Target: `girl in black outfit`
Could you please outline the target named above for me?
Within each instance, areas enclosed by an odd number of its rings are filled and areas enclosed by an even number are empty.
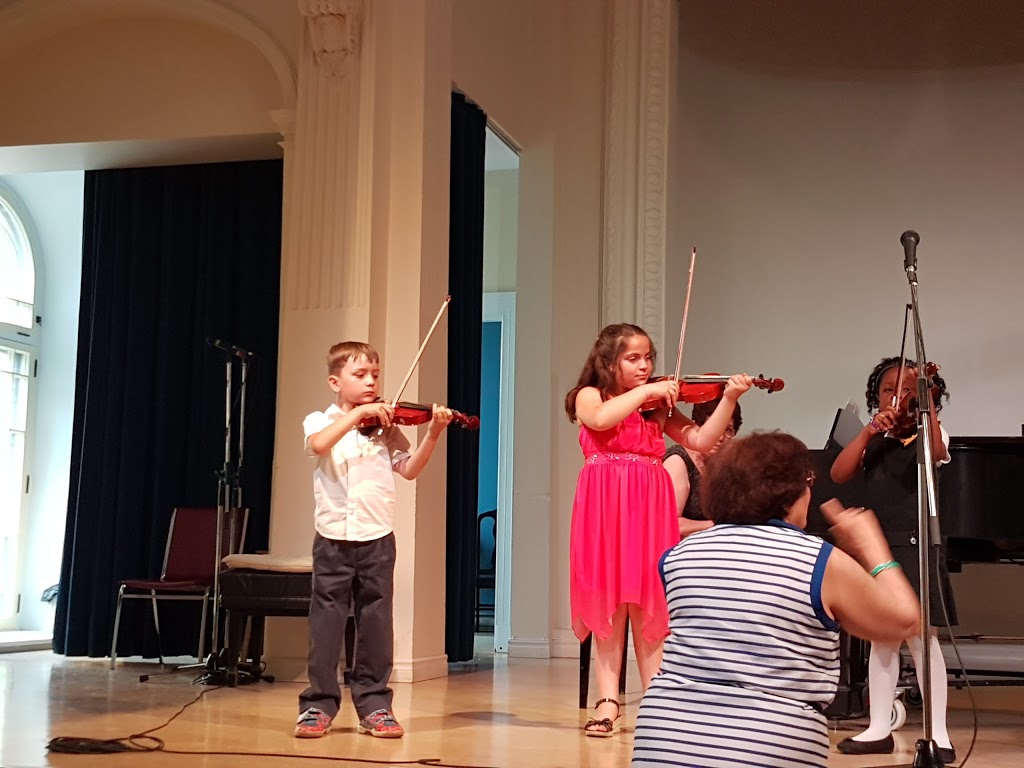
[[[912,361],[905,362],[900,393],[896,393],[900,370],[900,358],[884,358],[870,374],[866,390],[867,410],[875,415],[858,436],[851,441],[836,458],[831,469],[831,478],[838,483],[848,482],[859,470],[864,472],[868,506],[875,511],[890,544],[894,560],[898,562],[916,591],[920,591],[918,555],[918,471],[916,434],[903,440],[891,434],[897,412],[894,402],[916,390],[917,371]],[[899,644],[871,643],[868,672],[870,707],[870,723],[867,730],[838,744],[838,751],[849,754],[888,754],[895,750],[890,728],[892,705],[900,667]],[[946,764],[955,759],[946,724],[947,670],[934,628],[943,626],[956,625],[957,619],[952,590],[944,559],[939,557],[938,574],[930,591],[931,623],[930,640],[933,737]],[[940,467],[949,461],[949,437],[937,418],[944,398],[948,400],[944,381],[936,375],[937,394],[933,391],[934,406],[930,412],[932,440],[931,458]],[[907,639],[920,678],[922,644],[919,635]]]
[[[712,523],[702,514],[700,504],[700,481],[707,458],[715,453],[737,434],[742,423],[740,404],[737,402],[733,412],[732,421],[714,447],[705,454],[685,449],[675,443],[669,447],[663,458],[663,465],[672,479],[676,497],[680,536],[684,538],[691,533],[711,527]],[[694,404],[691,419],[698,425],[703,424],[715,410],[721,399],[717,399],[706,403]]]

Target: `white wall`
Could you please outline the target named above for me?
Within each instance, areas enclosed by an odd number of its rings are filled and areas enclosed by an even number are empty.
[[[680,9],[678,112],[673,188],[678,216],[670,234],[667,339],[677,336],[690,246],[699,247],[684,359],[686,373],[747,371],[785,378],[786,390],[768,397],[756,391],[744,396],[744,428],[783,428],[817,448],[824,444],[836,409],[852,397],[863,408],[867,374],[881,356],[898,354],[908,289],[899,237],[906,228],[919,231],[920,302],[928,357],[940,364],[952,396],[941,420],[952,435],[1020,435],[1024,402],[1017,394],[1024,369],[1024,315],[1019,311],[1024,273],[1020,243],[1020,212],[1024,203],[1024,58],[1018,44],[1024,29],[1020,13],[993,19],[998,2],[967,21],[951,2],[845,11],[832,5],[802,5],[801,11],[781,18],[748,1],[724,8],[693,0],[681,0]],[[1024,585],[1021,569],[976,566],[957,579],[963,629],[992,632],[1024,629],[1024,617],[1010,616],[984,589],[1000,582],[1019,594]]]
[[[12,189],[30,218],[25,223],[34,236],[37,277],[37,314],[42,316],[38,347],[34,355],[39,360],[38,374],[32,394],[28,470],[31,474],[30,494],[22,518],[22,560],[20,566],[21,610],[16,624],[20,630],[52,631],[55,604],[40,602],[42,592],[59,581],[67,507],[77,359],[83,213],[83,173],[77,172],[0,176],[1,187]]]
[[[588,0],[455,0],[453,18],[453,80],[521,150],[518,200],[517,329],[515,401],[531,407],[516,409],[512,549],[511,655],[578,655],[579,646],[569,627],[568,580],[568,531],[575,480],[582,463],[575,428],[567,422],[561,406],[599,329],[598,282],[602,211],[601,196],[604,130],[605,3]]]
[[[222,3],[199,0],[137,0],[130,10],[103,0],[56,0],[43,4],[18,0],[0,0],[0,103],[4,103],[4,119],[0,125],[0,173],[29,168],[65,169],[149,165],[278,156],[271,110],[294,105],[294,61],[302,19],[295,4],[269,0],[226,0]],[[44,263],[40,373],[35,394],[34,441],[29,445],[33,489],[22,532],[26,553],[20,629],[51,629],[54,607],[39,603],[41,591],[58,581],[66,514],[76,360],[81,254],[83,175],[78,172],[2,176],[32,212]]]
[[[753,56],[750,27],[768,19],[751,18],[753,3],[740,3],[735,17],[708,10],[705,3],[686,0],[681,3],[677,174],[680,179],[668,281],[668,339],[677,336],[690,244],[699,247],[685,356],[686,371],[747,371],[785,378],[786,390],[769,398],[754,392],[744,398],[745,425],[786,428],[817,448],[824,444],[836,408],[852,397],[862,405],[867,374],[881,356],[898,354],[908,289],[899,237],[907,228],[919,231],[920,302],[928,357],[940,364],[953,396],[942,420],[952,435],[1020,435],[1024,400],[1008,395],[1018,388],[1024,320],[1019,310],[1024,267],[1020,259],[1020,210],[1024,200],[1024,60],[997,66],[943,66],[942,57],[953,54],[937,34],[928,60],[888,61],[901,29],[914,29],[941,12],[941,3],[921,18],[890,18],[877,30],[826,22],[816,15],[776,22],[763,34],[815,41],[811,55],[782,63]],[[974,48],[999,47],[999,40],[973,38],[968,27],[955,39],[961,57]],[[843,53],[861,43],[859,67],[847,62]]]
[[[101,141],[238,134],[273,131],[270,110],[283,106],[272,69],[254,48],[226,33],[193,23],[167,19],[100,19],[61,29],[47,28],[43,41],[28,33],[16,41],[5,41],[0,61],[0,90],[5,94],[5,119],[0,127],[0,145],[52,144],[67,141]],[[49,56],[35,55],[42,48],[55,53]]]
[[[483,291],[487,293],[515,291],[518,241],[518,188],[519,174],[518,169],[487,171],[485,176],[484,249]]]
[[[559,641],[574,654],[568,611],[568,528],[573,488],[581,462],[575,429],[564,420],[560,400],[573,382],[597,331],[603,147],[606,2],[596,0],[452,0],[451,78],[520,148],[516,276],[520,360],[515,398],[534,407],[517,411],[515,485],[513,632],[523,641],[519,647],[546,656]],[[99,0],[54,0],[48,4],[0,2],[0,15],[17,6],[24,25],[0,24],[0,95],[7,106],[0,145],[13,145],[265,134],[274,129],[269,110],[295,106],[283,99],[279,69],[249,38],[240,44],[223,25],[199,21],[192,10],[217,4],[186,0],[177,3],[137,1],[129,18],[101,10],[118,7]],[[297,62],[302,21],[293,2],[230,0],[230,4],[277,41],[285,57]]]

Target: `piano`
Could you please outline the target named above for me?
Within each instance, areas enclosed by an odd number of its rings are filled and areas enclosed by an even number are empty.
[[[959,571],[962,563],[989,563],[1024,561],[1024,437],[950,437],[951,462],[941,469],[938,496],[940,528],[946,541],[945,553],[949,571]],[[833,484],[828,473],[840,449],[836,447],[812,451],[817,477],[812,493],[808,530],[823,536],[827,527],[818,508],[821,503],[834,496],[848,506],[863,504],[864,492],[863,482],[860,476],[843,485]]]
[[[957,437],[950,440],[951,463],[942,468],[938,502],[941,529],[947,538],[946,558],[950,566],[957,566],[961,563],[1014,562],[1024,558],[1024,438],[994,437]]]
[[[1024,560],[1024,437],[950,437],[951,462],[941,469],[938,491],[940,528],[946,543],[944,552],[949,572],[959,572],[963,563],[1018,563]],[[841,637],[841,671],[837,696],[825,714],[833,720],[864,716],[867,673],[867,643],[842,632]],[[841,448],[830,439],[829,448],[811,451],[817,477],[813,488],[807,527],[809,531],[826,537],[827,526],[819,510],[819,505],[833,496],[848,506],[863,505],[864,483],[861,475],[841,486],[830,479],[830,468]]]

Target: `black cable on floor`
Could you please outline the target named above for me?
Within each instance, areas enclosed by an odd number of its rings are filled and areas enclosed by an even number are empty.
[[[315,760],[357,764],[393,766],[420,765],[435,768],[494,768],[489,766],[479,766],[445,763],[439,758],[423,758],[411,760],[378,760],[367,758],[309,755],[300,755],[289,753],[184,750],[167,749],[165,741],[151,734],[168,726],[188,708],[196,703],[206,694],[224,687],[218,686],[204,689],[193,699],[185,704],[162,724],[142,732],[115,739],[98,739],[87,737],[54,737],[46,746],[49,752],[68,754],[105,754],[161,752],[167,754],[198,756],[236,756],[282,758],[292,760]]]

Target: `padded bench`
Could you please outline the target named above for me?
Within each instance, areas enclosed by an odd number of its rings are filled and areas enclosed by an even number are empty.
[[[261,678],[273,683],[273,677],[262,675],[262,662],[265,622],[265,617],[308,617],[311,597],[312,556],[290,557],[267,555],[233,554],[222,559],[228,569],[220,574],[221,605],[228,614],[227,667],[229,685],[234,686],[239,683],[239,667],[244,667],[256,683]],[[344,677],[346,684],[350,675],[355,639],[354,619],[351,608],[345,634],[345,653],[346,661]],[[242,648],[246,624],[251,622],[250,639],[247,650]]]

